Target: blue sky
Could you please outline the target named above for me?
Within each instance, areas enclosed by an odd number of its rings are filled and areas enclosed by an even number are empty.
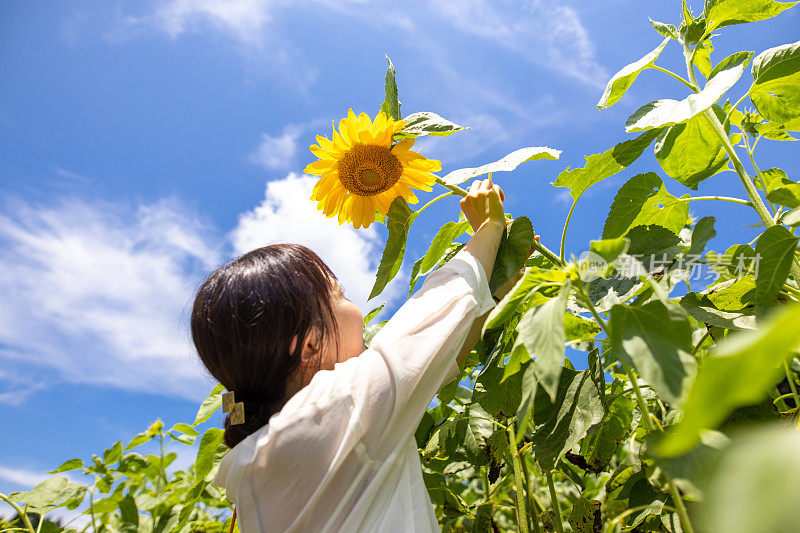
[[[351,108],[374,115],[383,97],[384,53],[396,64],[403,114],[430,110],[472,129],[450,137],[424,140],[416,145],[426,156],[441,159],[444,171],[490,162],[519,147],[541,145],[563,150],[561,160],[530,163],[513,173],[494,175],[506,193],[506,211],[531,218],[544,243],[556,250],[569,202],[564,191],[549,185],[561,170],[624,139],[624,120],[642,104],[658,98],[686,96],[683,86],[659,73],[647,70],[617,106],[601,112],[594,107],[609,76],[654,48],[662,39],[650,27],[648,18],[677,24],[680,3],[609,0],[602,2],[553,1],[366,2],[327,0],[300,3],[275,0],[162,0],[146,3],[117,0],[77,2],[8,1],[0,4],[0,288],[0,408],[8,436],[0,441],[0,493],[29,488],[64,460],[101,452],[103,448],[140,432],[159,416],[169,424],[190,419],[211,385],[190,348],[186,315],[196,287],[213,267],[243,251],[275,241],[302,242],[318,252],[338,274],[348,295],[366,312],[387,299],[386,319],[403,302],[411,262],[424,252],[439,225],[458,216],[457,198],[443,200],[414,223],[402,272],[379,301],[366,302],[387,233],[380,224],[359,232],[319,215],[308,198],[314,179],[300,172],[313,158],[307,147]],[[577,255],[598,235],[616,189],[635,172],[656,169],[651,151],[637,165],[587,192],[573,219],[566,249]],[[759,51],[796,40],[800,16],[795,8],[770,21],[723,29],[712,58],[715,62],[739,49]],[[738,205],[709,206],[694,201],[691,211],[698,217],[713,212],[720,217],[714,248],[724,250],[739,235],[755,236],[753,213]],[[765,167],[782,164],[791,176],[800,162],[797,150],[766,141],[758,148]],[[724,172],[702,183],[698,194],[741,195],[736,175]],[[682,58],[673,42],[658,62],[683,74]],[[667,188],[676,196],[691,191],[667,178]],[[731,91],[737,99],[748,87],[745,79]],[[423,203],[435,193],[420,193]]]

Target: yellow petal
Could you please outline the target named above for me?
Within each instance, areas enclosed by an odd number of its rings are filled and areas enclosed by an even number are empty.
[[[402,155],[406,152],[414,145],[415,139],[413,138],[404,138],[395,145],[392,149],[392,153],[398,155]]]
[[[333,142],[325,137],[318,135],[317,134],[316,139],[316,140],[320,148],[324,150],[330,150],[333,146]]]
[[[413,169],[426,171],[431,172],[436,172],[441,170],[441,162],[438,160],[428,159],[421,156],[419,158],[413,159],[408,162],[408,166]],[[408,153],[414,153],[413,151]]]
[[[358,127],[358,120],[354,113],[352,109],[350,109],[347,116],[346,127],[347,135],[349,139],[352,144],[359,142]]]
[[[311,145],[309,148],[312,153],[320,159],[331,160],[339,160],[338,154],[332,152],[324,149],[317,145]]]
[[[337,162],[335,161],[329,160],[318,160],[311,163],[306,166],[303,172],[307,174],[321,175],[335,168],[336,168]]]

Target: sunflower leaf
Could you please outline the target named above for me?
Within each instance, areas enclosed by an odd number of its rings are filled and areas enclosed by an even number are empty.
[[[654,63],[670,39],[668,36],[653,50],[640,59],[635,62],[625,66],[611,78],[607,84],[606,88],[597,105],[598,109],[602,109],[610,107],[617,102],[634,82],[640,73],[644,70],[652,67]]]
[[[394,199],[389,209],[387,217],[387,225],[389,233],[386,246],[384,250],[376,276],[376,280],[368,299],[371,299],[381,293],[389,282],[395,277],[401,266],[406,245],[409,229],[417,213],[409,208],[408,204],[401,195]]]
[[[546,159],[557,160],[562,151],[546,147],[525,147],[517,150],[505,156],[500,160],[477,167],[460,169],[448,173],[443,179],[447,184],[456,185],[473,178],[493,172],[504,171],[511,171],[517,168],[519,165],[528,161]]]
[[[428,135],[435,136],[445,136],[468,129],[469,127],[458,125],[432,112],[418,112],[407,116],[403,119],[406,124],[403,129],[394,135],[394,139],[397,140],[404,138],[414,138]]]
[[[398,96],[398,90],[396,80],[396,71],[393,64],[387,54],[386,56],[388,66],[385,77],[385,99],[380,109],[388,116],[396,120],[401,120],[400,103]]]
[[[753,54],[752,52],[738,52],[721,61],[710,74],[709,79],[704,88],[699,93],[693,94],[680,101],[669,99],[664,99],[651,102],[641,107],[628,118],[626,125],[626,132],[634,132],[647,130],[685,122],[709,108],[721,98],[740,78]]]
[[[570,189],[570,194],[575,201],[588,189],[600,181],[616,174],[633,163],[660,133],[661,129],[647,131],[635,138],[620,143],[600,154],[585,156],[586,163],[583,167],[572,169],[567,168],[558,175],[557,180],[551,184],[557,187],[566,187]]]

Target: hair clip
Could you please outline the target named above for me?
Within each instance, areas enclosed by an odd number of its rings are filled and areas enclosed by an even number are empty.
[[[244,424],[244,407],[243,402],[235,402],[234,391],[229,391],[222,394],[222,409],[223,413],[230,413],[230,424],[233,425]]]

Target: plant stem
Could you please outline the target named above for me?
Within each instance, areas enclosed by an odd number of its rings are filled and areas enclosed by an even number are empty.
[[[439,176],[435,176],[436,182],[437,183],[443,186],[452,192],[459,195],[463,197],[467,196],[468,191],[456,185],[452,185],[447,183]]]
[[[572,204],[567,215],[563,228],[562,232],[559,257],[562,263],[564,262],[565,258],[565,243],[567,230],[574,210],[578,199],[573,199]]]
[[[438,196],[426,203],[421,208],[416,211],[417,215],[418,215],[427,208],[431,205],[445,197],[451,196],[457,194],[452,191],[449,191]]]
[[[723,123],[723,127],[724,127],[728,124],[733,113],[741,102],[749,95],[749,91],[743,95],[732,107],[731,109],[726,116],[725,120]]]
[[[721,123],[711,108],[703,112],[711,124],[715,133],[723,146],[752,203],[752,206],[765,226],[769,228],[776,225],[776,223],[755,187],[751,178],[745,170]],[[692,62],[692,55],[687,46],[684,42],[684,55],[686,62],[687,72],[695,93],[699,92]],[[794,279],[800,281],[800,264],[797,260],[793,260],[791,270]]]
[[[680,519],[681,524],[685,533],[694,533],[693,527],[689,519],[687,511],[681,496],[677,488],[672,480],[668,480],[668,487],[678,514]]]
[[[551,504],[554,514],[554,521],[557,533],[564,533],[561,513],[553,478],[552,471],[547,471],[545,474],[547,479],[551,500]]]
[[[533,533],[540,533],[537,505],[534,492],[531,488],[531,481],[532,477],[530,473],[525,460],[521,460],[521,463],[526,484],[526,491],[528,498],[528,503],[530,508],[529,513],[531,520]]]
[[[693,354],[694,356],[699,349],[706,338],[710,336],[710,329],[707,329],[706,333],[704,334],[695,346],[692,352],[692,356]]]
[[[795,385],[792,373],[790,371],[788,364],[784,358],[783,364],[786,376],[789,383],[793,398],[795,403],[795,407],[800,407],[800,396]]]
[[[750,201],[738,198],[733,197],[717,196],[700,196],[696,197],[677,198],[678,201],[684,201],[707,200],[714,200],[725,201],[739,204],[749,206],[754,205]]]
[[[757,165],[754,158],[752,149],[750,146],[747,134],[745,131],[742,131],[743,140],[745,144],[745,148],[747,152],[750,161],[756,173],[756,175],[763,190],[765,195],[768,193],[768,189],[762,173],[760,169]],[[775,205],[770,202],[769,201],[769,205],[772,212],[776,211]]]
[[[525,492],[525,483],[523,479],[523,474],[517,450],[514,444],[515,437],[513,431],[513,425],[510,425],[507,433],[509,449],[508,451],[510,458],[514,474],[515,492],[515,501],[519,530],[520,533],[529,533],[528,522],[528,516],[526,511]]]
[[[667,74],[679,81],[691,89],[693,88],[691,84],[686,80],[682,77],[675,73],[667,69],[666,69],[654,64],[650,67]]]
[[[650,413],[642,394],[636,378],[630,366],[623,362],[622,365],[630,381],[645,424],[648,433],[654,431],[653,421],[650,418]]]
[[[485,501],[488,502],[490,501],[490,493],[491,495],[490,487],[490,483],[488,477],[488,467],[481,467],[482,477],[482,482],[484,487],[484,491]]]
[[[5,501],[14,508],[26,528],[28,528],[31,533],[36,533],[27,515],[16,503],[11,500],[4,494],[0,492],[0,499]],[[40,522],[42,521],[40,518]]]
[[[556,266],[564,266],[564,262],[555,253],[551,251],[545,246],[534,240],[531,244],[535,250],[539,251],[543,256]],[[468,192],[462,188],[445,183],[440,177],[436,176],[436,182],[449,189],[453,193],[463,197],[467,196]]]
[[[649,410],[643,397],[635,375],[632,369],[623,361],[622,365],[631,382],[639,407],[642,412],[642,416],[648,433],[653,432],[655,428],[651,419]],[[668,487],[677,511],[680,518],[681,524],[685,533],[694,533],[693,527],[689,519],[685,506],[677,488],[669,477],[667,477]]]

